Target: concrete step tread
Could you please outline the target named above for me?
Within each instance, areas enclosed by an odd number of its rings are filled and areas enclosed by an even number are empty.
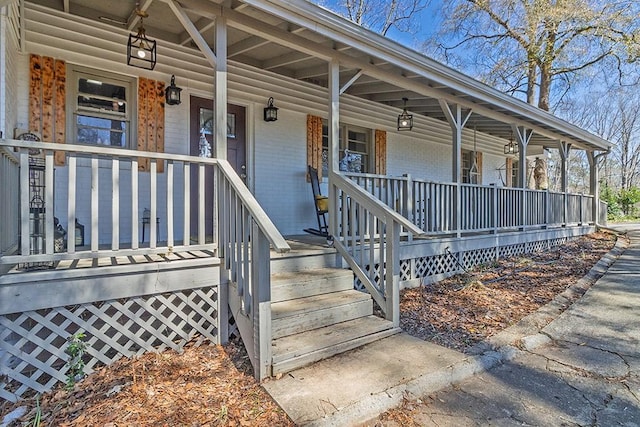
[[[271,303],[271,311],[273,320],[312,312],[320,310],[325,310],[329,307],[336,307],[368,300],[371,300],[370,295],[353,289],[336,292],[277,302]]]
[[[394,328],[391,322],[373,315],[369,315],[355,319],[311,330],[297,334],[287,336],[274,340],[272,344],[273,358],[273,363],[275,364],[310,353],[325,349],[366,336]]]

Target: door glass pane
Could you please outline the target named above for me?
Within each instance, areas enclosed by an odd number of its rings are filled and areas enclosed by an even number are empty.
[[[200,108],[199,112],[200,134],[204,133],[206,135],[213,135],[213,122],[214,122],[212,109]],[[227,115],[227,137],[235,139],[236,137],[236,118],[235,114],[229,113]]]
[[[200,108],[199,113],[200,133],[204,133],[206,135],[213,135],[213,109]]]

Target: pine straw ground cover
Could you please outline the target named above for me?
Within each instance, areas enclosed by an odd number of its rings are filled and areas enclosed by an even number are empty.
[[[101,368],[76,385],[73,391],[56,390],[41,397],[42,426],[253,426],[289,426],[294,424],[252,377],[250,365],[242,344],[235,342],[224,348],[214,345],[188,346],[181,355],[171,351],[121,360],[110,366]],[[467,351],[475,344],[509,326],[548,302],[556,295],[581,278],[615,244],[615,237],[605,233],[595,233],[548,251],[503,260],[445,280],[439,283],[403,291],[401,299],[401,326],[408,333],[460,351]],[[15,405],[0,404],[0,418],[17,406],[28,406],[28,412],[17,425],[30,425],[37,413],[35,399],[28,399]],[[395,421],[397,425],[405,425],[410,408],[402,407],[383,414],[380,420],[385,426],[387,421]]]
[[[546,251],[498,260],[490,265],[480,266],[464,274],[457,275],[437,283],[405,290],[401,294],[400,320],[402,329],[412,335],[465,353],[476,344],[515,323],[547,303],[585,275],[597,261],[615,245],[615,236],[609,233],[599,232],[573,240]]]
[[[122,359],[107,367],[103,367],[76,384],[75,390],[68,392],[60,388],[40,397],[41,426],[100,426],[104,427],[145,426],[294,426],[291,421],[253,377],[248,359],[241,343],[232,343],[224,348],[217,345],[187,346],[181,355],[171,350],[160,353],[148,353],[137,358]],[[31,409],[15,426],[32,426],[37,414],[35,399],[28,399],[17,404],[0,408],[0,414],[8,413],[13,408],[26,405]]]

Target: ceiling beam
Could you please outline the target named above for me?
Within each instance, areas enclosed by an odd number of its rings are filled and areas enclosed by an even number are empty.
[[[424,96],[440,99],[459,104],[463,107],[504,123],[515,123],[529,128],[551,139],[569,139],[581,146],[580,141],[567,136],[577,131],[596,139],[596,137],[574,126],[563,128],[556,128],[558,132],[550,131],[538,123],[547,123],[549,113],[537,110],[515,99],[507,99],[496,91],[496,96],[501,96],[505,101],[499,108],[508,109],[514,116],[494,110],[497,105],[483,87],[471,88],[470,85],[479,83],[467,82],[464,77],[452,78],[446,76],[452,73],[451,69],[440,64],[434,64],[442,70],[434,70],[432,76],[425,75],[425,66],[420,64],[418,60],[407,60],[400,54],[395,57],[387,50],[377,48],[376,55],[381,59],[387,61],[405,69],[407,73],[414,73],[432,80],[448,78],[452,83],[444,89],[438,89],[396,73],[372,65],[372,58],[356,58],[308,39],[265,23],[261,20],[212,3],[206,0],[180,0],[184,6],[206,17],[225,16],[229,21],[230,26],[261,37],[283,46],[327,61],[338,60],[342,66],[362,69],[365,74],[391,84]],[[480,103],[472,101],[468,97],[475,97]],[[349,40],[337,40],[349,45]],[[522,118],[531,118],[531,122]],[[484,102],[492,107],[487,107]],[[304,19],[312,19],[305,16]]]
[[[215,26],[215,22],[216,21],[204,18],[199,20],[194,24],[200,34],[204,33]],[[183,46],[193,39],[186,30],[178,36],[179,44]]]
[[[228,57],[231,58],[233,57],[261,47],[268,44],[273,42],[257,36],[250,36],[230,46],[228,50]],[[294,34],[304,33],[305,29],[301,27],[298,27],[290,32]],[[277,26],[282,29],[288,28],[288,23],[284,23]],[[236,11],[241,8],[235,8]],[[326,74],[326,68],[325,71]]]
[[[315,58],[308,54],[299,52],[293,52],[263,61],[263,69],[270,70],[292,64],[303,62],[310,59]]]
[[[189,18],[184,10],[173,0],[169,0],[167,3],[178,19],[184,27],[205,57],[215,69],[217,62],[217,58],[198,30]]]

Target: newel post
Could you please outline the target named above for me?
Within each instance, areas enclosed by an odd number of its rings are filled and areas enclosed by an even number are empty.
[[[268,240],[256,223],[252,221],[251,239],[251,247],[252,257],[251,268],[252,272],[250,283],[252,295],[252,313],[254,336],[254,347],[257,360],[255,376],[257,380],[263,380],[271,375],[270,369],[272,361],[271,340],[272,342],[271,315],[270,257],[270,245]]]
[[[400,301],[399,288],[399,281],[400,259],[399,255],[400,237],[400,224],[390,217],[386,217],[387,227],[387,242],[385,256],[385,278],[386,310],[386,319],[392,321],[394,327],[399,327],[400,323],[400,310],[399,305]]]

